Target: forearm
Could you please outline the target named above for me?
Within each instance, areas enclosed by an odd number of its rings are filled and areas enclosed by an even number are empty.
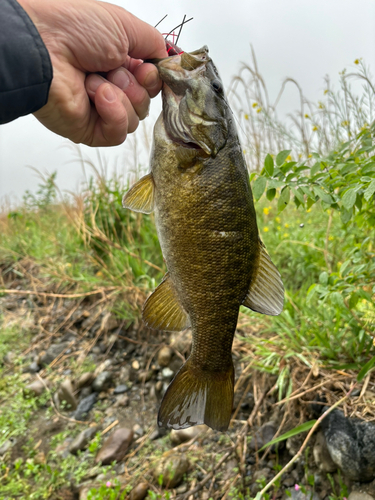
[[[16,0],[0,0],[0,123],[6,123],[16,118],[36,111],[47,103],[49,90],[52,79],[52,67],[49,54],[36,28],[28,15]]]

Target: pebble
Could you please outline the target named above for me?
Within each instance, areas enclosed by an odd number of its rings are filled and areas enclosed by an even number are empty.
[[[133,432],[139,437],[143,436],[144,432],[144,430],[139,424],[135,424],[133,427]]]
[[[113,362],[109,359],[107,359],[97,367],[94,373],[94,378],[104,371],[108,371],[107,370],[112,363]]]
[[[91,440],[99,429],[99,428],[100,427],[96,426],[94,427],[90,427],[87,429],[83,431],[71,442],[69,446],[69,452],[73,454],[77,454],[78,451],[81,451],[85,449]]]
[[[142,482],[136,486],[134,487],[129,496],[129,500],[143,500],[147,495],[149,487],[148,483]]]
[[[325,438],[323,432],[320,431],[317,435],[313,449],[314,460],[319,469],[324,472],[331,473],[337,470],[337,465],[334,463],[328,450]]]
[[[122,394],[128,391],[129,389],[128,385],[122,384],[120,385],[119,385],[114,389],[113,394]]]
[[[44,366],[48,365],[67,348],[69,344],[69,342],[61,342],[63,343],[55,344],[51,344],[47,351],[41,353],[38,359],[38,364],[42,366]]]
[[[204,424],[202,425],[198,425],[184,429],[180,429],[178,430],[172,429],[170,436],[171,441],[174,445],[178,445],[181,443],[186,442],[194,438],[199,434],[206,432],[210,428]]]
[[[249,448],[254,451],[259,450],[267,443],[272,440],[277,431],[277,426],[273,421],[269,421],[262,425],[255,433],[249,444]],[[276,445],[275,444],[272,448],[273,450]]]
[[[254,472],[253,477],[253,481],[259,481],[257,480],[267,479],[268,476],[270,472],[270,469],[266,467],[267,468],[263,468]]]
[[[73,386],[70,379],[66,379],[61,383],[60,387],[57,392],[58,407],[62,406],[64,410],[65,409],[73,411],[77,409],[77,401],[74,395],[74,391]]]
[[[86,372],[82,374],[81,374],[75,382],[75,387],[79,390],[85,387],[87,387],[91,385],[94,379],[94,372]]]
[[[160,367],[167,367],[169,364],[171,360],[173,354],[173,350],[170,347],[166,346],[159,350],[157,358],[157,361]]]
[[[123,459],[133,439],[133,431],[127,428],[117,428],[111,435],[104,443],[102,447],[98,453],[95,459],[95,463],[100,463],[103,465],[110,465],[115,459],[118,463]]]
[[[374,500],[374,498],[373,496],[369,494],[364,492],[352,491],[349,496],[348,499],[349,500]]]
[[[125,395],[120,395],[117,399],[115,404],[114,407],[127,407],[129,404],[129,396]]]
[[[43,381],[43,379],[41,380],[36,380],[29,384],[24,388],[23,393],[25,397],[30,396],[39,396],[45,391],[45,387],[46,381]]]
[[[288,498],[288,499],[297,500],[320,500],[320,497],[315,493],[310,492],[312,491],[308,491],[304,494],[301,489],[297,490],[294,487],[291,491],[290,489],[291,496],[286,496],[285,499]]]
[[[162,377],[165,379],[169,380],[174,376],[174,372],[168,367],[164,367],[162,371]]]
[[[132,365],[131,365],[133,369],[137,371],[138,369],[139,371],[140,365],[138,360],[134,360],[132,363]]]
[[[99,392],[99,393],[108,389],[112,380],[112,373],[107,371],[102,371],[104,372],[99,373],[92,383],[92,387],[95,392]]]
[[[167,488],[174,488],[179,486],[182,481],[184,475],[188,470],[190,465],[188,459],[183,455],[177,453],[165,457],[160,460],[156,466],[154,470],[154,477],[157,482],[162,475],[163,482],[163,486]]]
[[[73,417],[77,420],[86,420],[88,416],[89,411],[90,411],[96,402],[97,398],[97,394],[98,393],[94,392],[80,401],[75,412],[74,411]]]
[[[33,362],[22,370],[25,373],[38,373],[41,369],[41,368],[36,361],[33,361]]]
[[[17,441],[13,438],[9,438],[4,442],[0,448],[0,456],[4,455],[15,443]]]

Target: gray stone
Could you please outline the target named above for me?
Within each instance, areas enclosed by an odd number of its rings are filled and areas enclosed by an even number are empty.
[[[38,362],[39,365],[44,366],[48,365],[67,348],[69,344],[69,342],[61,342],[63,343],[55,344],[51,344],[47,351],[42,353],[39,357]]]
[[[81,451],[85,449],[91,440],[99,429],[99,428],[100,427],[96,426],[94,427],[90,427],[87,429],[83,431],[73,440],[69,446],[69,452],[73,454],[77,454],[78,451]]]
[[[103,465],[108,465],[115,461],[120,462],[124,457],[133,439],[133,431],[127,428],[117,428],[111,435],[104,443],[102,447],[98,453],[95,459],[95,463],[100,463]]]
[[[45,390],[46,381],[40,380],[36,380],[29,384],[25,387],[23,392],[25,397],[32,396],[37,397],[41,395]]]
[[[186,442],[196,437],[196,436],[209,430],[209,427],[203,424],[204,425],[198,425],[183,429],[176,430],[172,429],[170,436],[171,441],[174,445],[178,445],[181,443]]]
[[[166,457],[162,457],[156,466],[154,470],[154,477],[157,482],[162,475],[163,481],[163,486],[167,488],[174,488],[178,486],[182,481],[184,475],[188,470],[190,465],[188,460],[185,456],[181,454],[176,453]]]
[[[304,493],[300,490],[301,489],[297,490],[294,488],[290,490],[291,496],[292,497],[284,497],[286,498],[294,500],[320,500],[320,497],[315,493],[310,492],[312,491],[306,491],[308,492]]]
[[[97,394],[98,393],[94,392],[80,401],[75,412],[73,413],[73,417],[77,420],[85,420],[88,418],[88,414],[96,402],[97,398]]]
[[[109,388],[110,385],[112,380],[112,375],[111,373],[107,371],[103,371],[96,377],[92,384],[92,387],[95,392],[100,392],[104,391]]]
[[[36,361],[33,361],[31,364],[25,367],[24,367],[22,371],[25,373],[38,373],[41,369],[41,368]]]
[[[256,451],[261,449],[267,443],[272,440],[277,431],[277,426],[273,421],[269,421],[261,426],[255,433],[249,444],[249,449]],[[273,445],[276,446],[278,445]]]
[[[375,479],[375,424],[372,422],[365,422],[350,418],[346,418],[340,410],[332,410],[322,422],[321,426],[327,445],[329,453],[333,461],[342,471],[346,477],[354,481],[367,482]]]
[[[11,449],[11,447],[15,444],[16,440],[13,438],[9,438],[1,445],[0,450],[0,456],[4,455],[7,451]]]
[[[331,473],[337,470],[337,465],[333,461],[328,450],[325,438],[323,433],[319,432],[316,437],[315,444],[314,443],[313,453],[314,459],[316,464],[320,470],[326,472]]]
[[[163,378],[169,380],[174,376],[174,372],[168,367],[164,367],[166,368],[163,368],[162,373]]]
[[[348,499],[349,500],[374,500],[374,497],[368,493],[356,491],[352,491],[349,496]]]
[[[129,500],[142,500],[147,497],[148,490],[149,488],[148,483],[142,482],[140,483],[134,487],[129,496]]]
[[[169,364],[171,360],[173,354],[173,350],[169,347],[165,346],[158,352],[157,361],[160,367],[167,367]]]
[[[254,472],[253,477],[253,481],[259,481],[257,480],[267,479],[268,476],[270,472],[270,470],[268,467],[264,467],[266,468],[263,468]]]
[[[129,389],[128,385],[122,384],[120,385],[119,385],[114,389],[113,393],[117,395],[118,394],[122,394],[128,391]]]
[[[74,411],[77,407],[77,401],[75,397],[74,392],[73,386],[70,379],[65,379],[61,384],[57,392],[58,406],[64,409]]]

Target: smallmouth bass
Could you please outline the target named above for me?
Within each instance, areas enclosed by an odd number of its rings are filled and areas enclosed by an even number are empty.
[[[270,258],[259,236],[249,177],[234,121],[218,72],[209,55],[207,46],[190,53],[185,52],[160,60],[156,64],[163,82],[163,110],[155,125],[153,149],[151,157],[151,172],[136,183],[124,196],[123,206],[138,212],[150,213],[154,210],[157,232],[168,271],[161,283],[146,301],[143,310],[143,319],[146,325],[156,330],[181,331],[191,326],[193,339],[191,355],[175,376],[164,395],[158,414],[158,425],[178,429],[204,423],[214,429],[222,431],[228,429],[233,405],[234,370],[231,352],[239,311],[241,304],[262,314],[279,315],[283,308],[284,289],[280,275]]]

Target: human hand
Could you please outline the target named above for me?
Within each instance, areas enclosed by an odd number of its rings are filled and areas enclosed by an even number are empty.
[[[93,0],[65,0],[61,1],[41,0],[18,0],[37,28],[49,52],[53,68],[53,76],[47,104],[34,114],[42,124],[54,132],[68,138],[76,143],[83,143],[92,146],[109,146],[121,144],[128,134],[137,128],[139,121],[147,116],[150,99],[159,93],[162,84],[155,66],[141,60],[167,56],[164,39],[157,30],[118,6]],[[106,73],[106,79],[95,73]]]

